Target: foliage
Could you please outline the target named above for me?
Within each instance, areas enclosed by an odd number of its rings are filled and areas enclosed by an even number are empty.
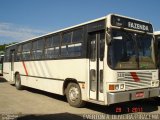
[[[2,44],[4,45],[0,45],[0,51],[4,51],[5,49],[6,44]]]
[[[11,45],[16,43],[17,42],[12,42],[12,43],[0,45],[0,51],[4,51],[6,46]]]

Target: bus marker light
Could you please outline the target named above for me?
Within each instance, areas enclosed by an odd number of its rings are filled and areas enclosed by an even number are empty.
[[[82,83],[82,88],[85,89],[85,85],[86,84]]]
[[[109,86],[109,90],[114,90],[115,89],[115,85],[110,84]]]

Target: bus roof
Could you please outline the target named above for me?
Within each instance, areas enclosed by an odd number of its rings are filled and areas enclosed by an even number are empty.
[[[160,35],[160,31],[156,31],[155,30],[154,35]]]
[[[149,22],[137,19],[130,17],[125,16],[117,14],[109,14],[106,16],[102,17],[92,20],[90,20],[90,21],[79,24],[72,26],[62,29],[56,31],[50,32],[46,34],[39,36],[28,39],[21,42],[16,43],[11,45],[6,46],[7,49],[8,47],[16,45],[27,42],[28,41],[29,41],[43,37],[47,36],[60,32],[71,29],[77,27],[78,27],[91,23],[106,19],[108,17],[112,15],[118,16],[126,18],[132,19],[143,22],[148,23],[149,23]]]
[[[102,17],[100,18],[99,18],[86,22],[76,25],[72,26],[62,29],[52,32],[39,36],[31,38],[32,39],[28,39],[24,41],[20,42],[7,46],[6,47],[6,48],[12,46],[22,43],[32,40],[43,37],[51,35],[55,33],[61,32],[67,30],[77,27],[79,27],[90,23],[100,21],[98,20],[103,20],[107,17]]]

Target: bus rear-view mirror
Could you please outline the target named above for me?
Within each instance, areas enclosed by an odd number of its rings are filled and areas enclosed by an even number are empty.
[[[109,33],[107,31],[106,33],[106,43],[109,44],[110,44],[111,40],[111,37]]]

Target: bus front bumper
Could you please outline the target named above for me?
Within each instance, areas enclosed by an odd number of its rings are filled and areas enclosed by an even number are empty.
[[[125,102],[130,101],[136,100],[149,98],[154,97],[158,97],[160,94],[160,88],[150,88],[148,89],[137,90],[127,91],[117,92],[107,93],[107,103],[110,104]],[[141,95],[138,95],[139,94]]]

